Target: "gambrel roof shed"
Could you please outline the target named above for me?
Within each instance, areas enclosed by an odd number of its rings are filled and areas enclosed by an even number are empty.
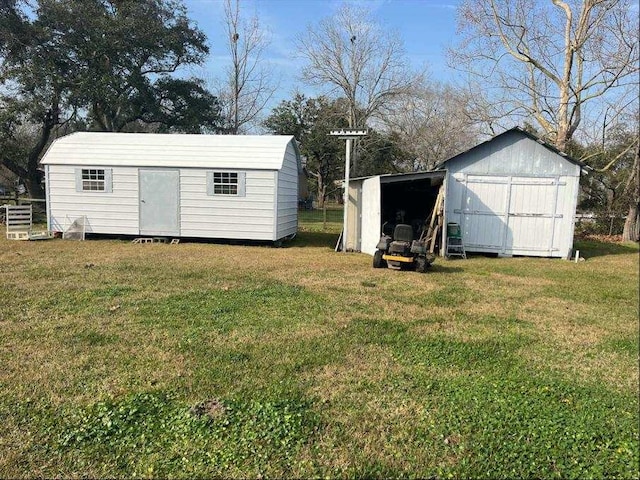
[[[54,141],[42,160],[46,172],[49,229],[60,232],[77,218],[86,218],[87,233],[258,240],[276,241],[297,233],[298,178],[301,167],[300,154],[293,136],[249,136],[91,132],[78,132]]]

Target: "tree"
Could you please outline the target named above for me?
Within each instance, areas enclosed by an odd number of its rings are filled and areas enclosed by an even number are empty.
[[[633,164],[631,168],[631,172],[626,183],[624,192],[628,197],[628,210],[623,229],[622,237],[624,241],[631,241],[640,242],[640,175],[639,171],[640,167],[640,143],[636,142],[636,146],[633,159]]]
[[[224,7],[224,20],[227,36],[227,45],[231,58],[231,65],[227,68],[225,81],[219,93],[224,111],[225,131],[231,134],[236,134],[256,121],[262,111],[273,95],[276,89],[271,75],[263,62],[263,55],[268,43],[265,33],[260,26],[258,18],[254,16],[246,20],[241,16],[240,5],[240,0],[225,0]]]
[[[59,45],[51,41],[52,33],[42,25],[30,22],[17,0],[0,3],[0,88],[0,126],[2,135],[0,139],[0,162],[25,182],[27,189],[32,196],[40,198],[44,196],[38,162],[55,128],[64,121],[61,117],[65,103],[69,102],[68,89],[70,85],[69,75],[72,67],[65,62]]]
[[[466,0],[459,9],[459,29],[462,35],[461,44],[450,50],[451,64],[481,78],[487,90],[494,90],[494,95],[489,100],[489,106],[494,109],[493,117],[519,115],[534,119],[557,148],[564,151],[589,110],[616,96],[637,96],[638,70],[638,18],[627,0],[584,0],[580,2],[553,0],[549,3],[533,0]]]
[[[445,84],[434,82],[421,84],[409,95],[404,96],[393,103],[383,123],[397,145],[401,145],[405,153],[403,163],[399,159],[394,162],[396,167],[404,171],[428,170],[445,160],[474,146],[479,138],[478,128],[471,119],[469,109],[470,99],[463,92]]]
[[[2,137],[0,141],[0,162],[24,180],[31,196],[43,196],[38,161],[45,148],[61,127],[85,119],[90,129],[115,131],[134,130],[145,124],[166,131],[199,131],[217,129],[219,118],[217,100],[196,80],[179,80],[171,77],[182,66],[202,62],[208,51],[203,33],[189,24],[184,6],[176,0],[41,0],[34,2],[9,0],[0,3],[0,96]],[[28,137],[23,136],[25,131],[31,132]]]
[[[360,176],[368,176],[401,172],[406,171],[405,166],[410,163],[412,155],[409,151],[404,148],[404,144],[402,138],[395,132],[381,132],[370,128],[367,135],[360,140],[359,147],[359,167],[357,173]]]
[[[306,167],[308,172],[315,180],[316,193],[319,204],[321,208],[331,192],[331,185],[337,180],[341,179],[344,174],[344,145],[343,141],[329,135],[330,131],[337,128],[345,128],[347,124],[345,117],[345,103],[338,100],[331,101],[324,97],[308,98],[297,92],[292,100],[286,100],[281,102],[264,121],[263,125],[271,134],[292,135],[300,142],[301,154],[306,157],[307,163]]]
[[[639,241],[639,225],[640,180],[639,173],[640,140],[638,131],[640,118],[637,111],[632,117],[609,127],[603,134],[602,143],[580,149],[575,147],[569,152],[579,158],[587,158],[593,170],[585,179],[582,186],[583,196],[580,207],[599,214],[598,224],[601,232],[611,234],[622,233],[625,241]],[[624,225],[617,223],[616,220],[626,216]]]
[[[327,87],[330,95],[346,98],[348,108],[346,117],[349,128],[365,128],[370,119],[383,117],[386,109],[393,100],[412,91],[420,76],[410,71],[402,43],[398,36],[383,30],[371,15],[370,10],[363,8],[356,8],[345,3],[332,17],[324,19],[316,26],[310,26],[306,35],[299,39],[298,50],[307,63],[302,72],[303,79],[311,85]],[[353,158],[353,170],[357,172],[357,158]]]

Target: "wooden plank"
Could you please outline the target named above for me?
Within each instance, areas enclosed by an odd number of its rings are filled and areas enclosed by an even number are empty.
[[[428,241],[434,233],[434,227],[437,217],[440,213],[442,206],[444,195],[444,185],[442,185],[439,190],[431,215],[429,226],[425,233],[424,231],[419,241]]]

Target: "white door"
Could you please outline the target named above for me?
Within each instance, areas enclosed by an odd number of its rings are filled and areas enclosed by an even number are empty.
[[[505,228],[507,220],[508,190],[508,178],[493,177],[487,176],[468,175],[463,185],[463,202],[461,212],[461,227],[465,248],[472,251],[502,251],[505,233]]]
[[[375,252],[377,243],[379,242],[381,231],[381,198],[380,177],[377,176],[363,181],[362,187],[361,218],[361,252],[373,255]]]
[[[512,177],[511,182],[509,208],[508,229],[505,239],[504,250],[506,254],[523,255],[559,256],[559,244],[560,238],[557,231],[563,215],[558,212],[558,200],[563,188],[566,188],[566,183],[553,178],[540,178]]]
[[[179,170],[139,169],[140,202],[139,213],[141,235],[165,235],[176,236],[180,234],[179,221]]]
[[[463,191],[461,208],[455,212],[461,214],[461,225],[465,247],[468,251],[492,252],[508,255],[560,256],[558,231],[562,214],[558,214],[558,198],[567,184],[556,178],[522,177],[478,175],[468,175],[461,183]]]

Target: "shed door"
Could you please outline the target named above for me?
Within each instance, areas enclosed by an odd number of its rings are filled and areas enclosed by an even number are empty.
[[[139,215],[140,221],[140,235],[179,235],[179,170],[139,169],[140,201]]]
[[[508,229],[505,241],[505,250],[506,254],[557,256],[559,251],[558,244],[560,239],[557,233],[559,224],[563,216],[557,213],[558,197],[561,188],[566,185],[553,178],[540,178],[512,177],[511,182],[511,187],[509,207]]]
[[[567,185],[556,178],[467,175],[463,183],[462,208],[458,211],[462,214],[462,227],[465,246],[469,251],[484,251],[512,255],[559,256],[558,238],[557,231],[562,214],[558,214],[558,198],[562,187]]]
[[[473,251],[491,251],[502,252],[505,234],[505,227],[507,219],[508,191],[509,186],[507,178],[472,175],[468,175],[462,183],[462,189],[461,228],[466,249]]]

